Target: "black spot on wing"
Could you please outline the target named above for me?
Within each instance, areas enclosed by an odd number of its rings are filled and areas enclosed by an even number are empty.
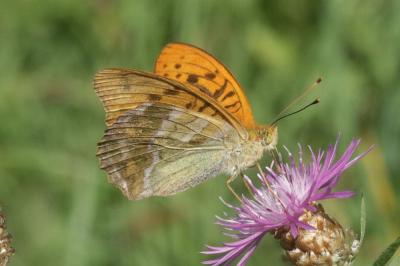
[[[226,100],[226,99],[231,97],[235,95],[236,94],[232,91],[231,91],[225,95],[222,99],[222,101]]]
[[[207,102],[206,101],[203,105],[203,106],[200,107],[198,111],[201,112],[203,112],[206,108],[210,106],[211,105]]]
[[[210,72],[211,73],[206,73],[205,76],[205,78],[210,79],[208,80],[212,80],[217,76],[215,74]]]
[[[207,94],[207,95],[212,97],[213,96],[211,92],[205,87],[199,84],[195,84],[194,86],[200,90],[202,92],[206,94]]]
[[[204,140],[202,139],[197,138],[197,139],[195,138],[191,138],[193,139],[190,139],[188,143],[191,145],[195,145],[196,146],[204,143]]]
[[[218,115],[217,109],[216,111],[215,109],[213,114],[210,115],[213,117]]]
[[[192,84],[197,83],[198,81],[198,76],[193,74],[189,74],[187,78],[187,82],[191,83]]]
[[[159,95],[153,94],[149,94],[148,96],[148,100],[151,101],[157,101],[161,100],[162,97]]]
[[[216,90],[212,96],[212,97],[216,99],[221,96],[224,92],[226,88],[227,84],[227,80],[225,79],[224,83],[220,88]]]
[[[232,104],[224,106],[226,108],[231,108],[237,105],[237,104],[241,104],[239,103],[241,102],[237,101]]]
[[[178,90],[168,89],[164,91],[165,95],[175,95],[179,94],[179,91]]]
[[[191,109],[193,106],[192,102],[190,102],[185,105],[185,106],[187,109]]]

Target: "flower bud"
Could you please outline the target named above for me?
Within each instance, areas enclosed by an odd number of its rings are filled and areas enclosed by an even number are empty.
[[[320,204],[316,212],[306,211],[299,219],[315,229],[300,229],[296,238],[293,238],[289,230],[280,230],[275,235],[276,238],[280,239],[282,248],[284,249],[288,259],[295,265],[300,266],[322,265],[339,266],[351,265],[360,248],[360,242],[357,238],[356,234],[350,229],[345,229],[334,219],[327,215]]]

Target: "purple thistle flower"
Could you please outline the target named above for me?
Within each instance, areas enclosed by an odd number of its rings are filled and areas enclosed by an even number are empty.
[[[217,217],[217,224],[221,225],[228,231],[227,235],[234,238],[234,242],[224,243],[222,247],[207,246],[207,250],[201,253],[209,255],[219,255],[219,257],[202,262],[203,264],[216,266],[221,265],[230,265],[241,256],[241,258],[236,265],[244,266],[266,233],[276,233],[280,230],[288,232],[291,239],[296,239],[300,230],[314,230],[315,228],[302,218],[305,213],[314,213],[321,212],[315,201],[333,198],[348,198],[355,194],[351,191],[332,192],[343,172],[363,157],[369,150],[353,158],[353,154],[359,145],[360,140],[353,140],[339,159],[334,161],[339,141],[339,137],[334,145],[329,145],[326,153],[320,150],[316,153],[309,147],[311,158],[311,162],[307,164],[303,162],[302,148],[299,144],[299,157],[297,162],[289,150],[285,148],[288,154],[288,163],[284,163],[280,154],[278,162],[272,163],[270,167],[266,167],[266,172],[258,174],[261,185],[258,189],[246,175],[245,182],[251,190],[253,195],[252,199],[242,196],[242,202],[240,206],[233,206],[221,200],[227,206],[237,212],[233,218],[226,218]]]

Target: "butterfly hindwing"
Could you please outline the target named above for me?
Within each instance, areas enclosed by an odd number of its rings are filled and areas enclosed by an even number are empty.
[[[208,117],[203,114],[163,103],[145,103],[134,108],[120,116],[106,131],[98,146],[98,156],[100,160],[101,167],[108,173],[109,181],[114,184],[130,199],[140,199],[154,195],[163,196],[174,194],[193,186],[220,172],[223,168],[227,142],[235,143],[239,141],[239,136],[236,130],[226,121]]]
[[[255,124],[250,105],[245,95],[240,86],[228,69],[214,57],[201,49],[190,45],[178,43],[170,43],[164,47],[156,62],[155,69],[156,74],[178,81],[194,91],[197,91],[206,94],[210,97],[214,98],[218,103],[230,113],[246,128],[253,128]]]

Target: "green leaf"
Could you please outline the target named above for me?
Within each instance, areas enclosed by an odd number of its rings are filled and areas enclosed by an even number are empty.
[[[399,266],[400,264],[400,256],[397,256],[393,259],[392,259],[389,265],[390,266]]]
[[[361,198],[361,212],[360,225],[361,223],[360,230],[360,247],[362,244],[365,236],[366,228],[366,207],[364,195],[362,193]]]
[[[400,237],[399,237],[391,244],[390,244],[378,258],[373,265],[376,266],[382,266],[387,264],[387,263],[392,257],[400,246]]]

